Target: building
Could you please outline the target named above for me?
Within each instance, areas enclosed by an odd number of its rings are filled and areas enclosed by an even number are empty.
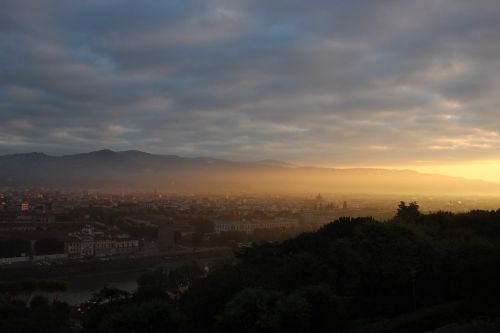
[[[102,232],[96,232],[93,226],[89,225],[85,225],[81,232],[69,234],[65,242],[65,253],[71,257],[85,257],[117,255],[128,254],[136,252],[140,249],[140,240],[132,238],[128,235],[124,234],[113,235]]]
[[[29,211],[30,207],[28,202],[27,201],[23,201],[20,206],[20,210],[21,212],[25,212]]]
[[[80,255],[83,256],[94,256],[95,252],[94,251],[94,244],[95,246],[94,238],[91,236],[84,236],[80,238]]]
[[[243,232],[247,234],[251,234],[257,229],[286,229],[298,227],[298,222],[293,219],[289,219],[281,218],[283,219],[265,220],[254,220],[256,219],[248,220],[223,220],[215,221],[214,225],[215,231],[218,234],[224,232],[228,232],[232,231]]]
[[[69,256],[81,256],[81,251],[80,249],[81,245],[81,241],[79,237],[75,236],[68,236],[65,242],[65,253]]]
[[[105,256],[114,254],[116,245],[115,241],[110,237],[106,235],[99,235],[94,238],[94,252],[96,256]]]
[[[114,246],[113,250],[114,254],[127,254],[136,252],[139,248],[140,244],[138,239],[134,239],[125,234],[121,235],[119,235],[113,238]]]

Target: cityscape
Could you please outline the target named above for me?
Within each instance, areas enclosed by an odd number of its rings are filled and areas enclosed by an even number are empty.
[[[500,41],[500,2],[496,0],[351,0],[165,0],[96,0],[74,1],[40,0],[0,0],[0,333],[500,333]]]
[[[104,193],[87,191],[71,192],[38,189],[4,190],[0,195],[0,242],[2,251],[0,261],[0,269],[15,269],[16,265],[37,267],[41,265],[64,265],[76,260],[77,262],[116,259],[138,259],[199,250],[205,248],[214,250],[219,247],[238,248],[256,242],[284,240],[304,232],[315,231],[332,221],[344,217],[359,217],[370,216],[382,221],[391,219],[396,213],[396,207],[400,200],[419,202],[422,211],[429,213],[443,211],[461,213],[476,209],[493,210],[500,205],[500,197],[488,196],[447,197],[386,195],[324,194],[283,195],[271,194],[179,195],[165,194],[156,188],[149,193]]]

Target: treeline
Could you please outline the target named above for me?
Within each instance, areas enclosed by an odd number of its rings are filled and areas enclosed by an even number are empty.
[[[280,244],[268,244],[247,249],[240,253],[238,264],[218,270],[206,278],[195,281],[188,292],[181,298],[179,307],[187,316],[191,332],[198,332],[207,329],[215,332],[223,328],[225,332],[285,332],[373,331],[420,332],[460,320],[468,320],[480,316],[495,318],[499,312],[498,298],[500,291],[497,286],[500,275],[500,211],[492,212],[476,211],[465,214],[438,213],[423,215],[418,212],[418,205],[401,203],[396,218],[386,223],[379,223],[370,218],[344,218],[327,225],[315,233],[306,233]],[[306,290],[323,290],[317,293],[330,301],[308,296]],[[330,310],[322,312],[317,309],[327,309],[326,302]],[[287,311],[282,312],[285,303]]]
[[[222,246],[237,247],[239,243],[251,243],[255,242],[259,243],[266,242],[282,242],[298,235],[304,231],[297,228],[273,228],[271,229],[255,229],[252,233],[248,233],[239,231],[230,231],[222,232],[218,234],[214,233],[210,235],[209,242],[206,242],[205,245]]]
[[[46,297],[38,295],[31,296],[38,292],[63,292],[67,290],[68,285],[65,281],[53,280],[27,279],[13,282],[0,282],[0,332],[5,333],[42,333],[46,332],[61,333],[78,332],[79,330],[74,320],[76,319],[71,310],[69,305],[56,299],[50,300]]]
[[[39,255],[44,255],[64,253],[64,241],[58,239],[52,238],[42,238],[35,241],[32,249],[31,240],[16,238],[11,239],[0,239],[0,258],[4,258],[24,256]]]
[[[10,299],[0,294],[0,332],[5,333],[44,333],[48,332],[57,333],[71,333],[81,331],[74,320],[70,306],[66,303],[55,300],[50,301],[48,298],[41,296],[34,296],[27,302],[16,299]]]
[[[220,267],[202,278],[192,279],[188,290],[176,298],[166,296],[167,287],[153,278],[148,288],[139,288],[137,295],[89,308],[88,317],[96,319],[92,314],[97,312],[106,314],[83,326],[89,332],[139,332],[142,325],[147,325],[152,332],[165,330],[191,332],[330,332],[334,331],[357,332],[421,332],[455,322],[472,320],[477,317],[494,319],[498,316],[500,290],[497,286],[500,276],[500,211],[473,211],[464,215],[441,212],[425,215],[421,214],[416,203],[401,203],[394,219],[385,223],[379,223],[371,218],[342,218],[325,226],[316,232],[306,233],[281,243],[267,243],[242,250],[235,265]],[[164,310],[160,313],[152,308]]]

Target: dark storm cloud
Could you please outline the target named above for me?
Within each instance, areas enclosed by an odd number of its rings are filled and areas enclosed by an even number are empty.
[[[421,1],[223,0],[162,1],[96,0],[82,1],[0,0],[0,152],[41,150],[55,154],[109,147],[115,149],[140,149],[153,152],[216,156],[236,159],[279,158],[295,161],[349,165],[384,164],[409,164],[423,160],[435,162],[495,157],[500,151],[500,98],[497,93],[500,86],[500,7],[495,1],[425,0]]]

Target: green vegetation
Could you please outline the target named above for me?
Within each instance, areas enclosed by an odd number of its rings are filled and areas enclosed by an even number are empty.
[[[0,258],[16,257],[23,256],[21,255],[27,256],[31,255],[31,246],[30,241],[21,239],[0,239]]]
[[[77,332],[77,328],[72,325],[70,307],[66,304],[61,302],[55,301],[50,302],[47,298],[40,296],[35,296],[27,306],[23,301],[0,299],[0,331],[3,333],[43,333],[47,332],[62,333]]]
[[[31,243],[29,240],[21,239],[0,239],[0,258],[18,257],[23,256],[40,255],[55,254],[64,252],[64,242],[56,239],[48,238],[44,238],[37,240],[34,244],[34,253],[31,248]]]
[[[421,214],[416,203],[407,204],[402,202],[394,219],[385,223],[379,223],[370,218],[342,218],[325,226],[316,232],[306,233],[281,243],[267,243],[237,252],[238,262],[234,265],[219,267],[206,277],[194,279],[196,272],[188,280],[174,279],[175,274],[166,275],[156,272],[140,279],[138,293],[125,299],[119,308],[142,310],[137,307],[152,301],[162,302],[170,309],[163,314],[176,323],[185,318],[177,329],[188,332],[329,332],[335,331],[354,332],[419,332],[457,323],[471,321],[478,317],[495,319],[499,312],[497,282],[500,274],[500,212],[475,211],[465,214],[455,214],[440,212],[427,215]],[[165,296],[164,292],[181,283],[190,285],[189,290],[173,300]],[[106,322],[107,314],[92,329]],[[493,326],[487,322],[484,327]]]
[[[73,324],[70,307],[65,303],[55,300],[51,301],[47,298],[43,296],[37,295],[30,298],[29,296],[36,291],[48,292],[63,291],[67,290],[67,283],[55,280],[37,280],[31,279],[17,282],[4,282],[0,283],[0,332],[5,333],[38,333],[48,332],[61,333],[78,332],[77,327]],[[26,302],[16,297],[23,294],[30,301]]]
[[[218,267],[207,274],[194,264],[182,266],[172,271],[154,271],[138,279],[138,292],[131,294],[108,288],[97,294],[85,307],[81,317],[84,332],[350,332],[421,332],[441,328],[439,332],[459,331],[491,332],[498,328],[500,313],[498,282],[500,278],[500,211],[476,211],[460,214],[440,212],[425,215],[420,213],[416,203],[401,203],[395,218],[382,224],[371,218],[342,218],[327,225],[315,232],[305,233],[281,243],[266,243],[238,251],[236,264]]]
[[[43,238],[36,241],[34,246],[35,250],[35,254],[40,255],[55,254],[64,253],[64,241],[58,240],[59,239],[47,238]]]
[[[240,231],[227,231],[218,234],[214,233],[210,235],[210,240],[207,244],[214,246],[220,246],[237,247],[238,243],[251,243],[256,242],[260,243],[265,242],[282,242],[288,239],[295,237],[303,232],[305,229],[293,228],[273,228],[271,229],[255,229],[252,233],[248,233]]]

